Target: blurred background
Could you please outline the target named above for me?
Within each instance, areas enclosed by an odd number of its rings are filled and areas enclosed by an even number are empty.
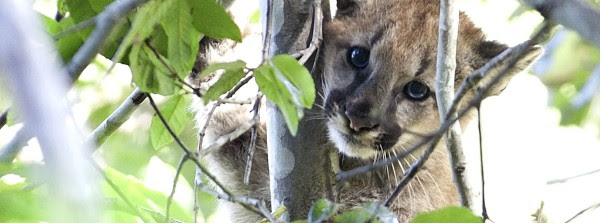
[[[600,202],[600,173],[593,172],[600,169],[600,90],[600,50],[569,30],[559,27],[552,39],[544,46],[546,53],[532,68],[530,72],[517,75],[501,96],[486,99],[482,109],[483,136],[486,183],[486,201],[490,218],[496,222],[531,222],[532,216],[543,203],[543,212],[549,222],[564,222],[583,209]],[[164,208],[182,151],[173,143],[158,150],[153,148],[148,137],[153,111],[148,103],[143,103],[127,122],[94,153],[94,158],[136,204],[143,205],[149,213],[164,213]],[[72,105],[73,118],[84,136],[97,126],[123,102],[133,89],[130,69],[124,65],[119,65],[108,74],[109,61],[99,55],[84,72],[68,95],[68,100]],[[50,192],[39,186],[43,183],[32,174],[41,168],[42,156],[34,139],[29,141],[12,166],[0,165],[0,222],[38,222],[45,213],[42,207],[44,194]],[[458,0],[461,9],[494,40],[514,45],[526,40],[540,24],[542,17],[536,12],[522,6],[517,0]],[[172,209],[173,217],[186,222],[192,222],[194,165],[186,164],[179,179]],[[106,204],[101,212],[106,222],[140,222],[134,216],[119,211],[121,205],[113,191],[103,182]],[[222,222],[222,214],[215,210],[216,199],[200,192],[200,222]],[[469,161],[479,158],[476,122],[472,122],[465,134]],[[9,116],[8,124],[0,130],[0,148],[10,141],[22,125],[18,117]],[[32,7],[41,14],[53,18],[57,9],[57,0],[35,0]],[[0,76],[0,113],[12,106],[11,96],[4,76]],[[191,118],[181,136],[188,147],[196,147],[196,133]],[[600,222],[600,210],[591,210],[572,222]],[[479,165],[470,166],[474,182],[479,182]],[[245,9],[256,11],[257,1],[250,1]],[[564,181],[558,180],[587,173],[591,174]],[[588,1],[600,9],[600,0]]]

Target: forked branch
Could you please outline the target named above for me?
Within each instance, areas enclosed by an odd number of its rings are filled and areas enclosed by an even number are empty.
[[[493,77],[491,81],[486,83],[486,86],[482,86],[473,99],[469,103],[469,104],[458,113],[458,118],[463,116],[468,113],[470,109],[479,105],[488,93],[488,92],[503,76],[507,74],[509,70],[513,68],[519,59],[524,56],[528,50],[536,44],[544,41],[548,39],[555,24],[547,23],[531,38],[532,39],[519,46],[525,46],[514,51],[514,55],[510,58],[508,63],[505,63],[497,74]],[[394,201],[407,184],[409,180],[413,178],[427,160],[429,156],[434,150],[441,137],[440,130],[447,130],[453,123],[459,119],[453,119],[447,118],[441,128],[437,131],[428,147],[418,160],[410,168],[401,181],[406,183],[400,183],[395,189],[390,197],[386,200],[385,205],[388,206]]]
[[[273,222],[275,221],[272,215],[268,210],[264,202],[257,199],[239,196],[233,196],[231,192],[210,173],[200,162],[196,154],[189,150],[183,143],[171,128],[168,123],[164,117],[161,113],[150,94],[147,94],[150,104],[165,127],[170,134],[174,139],[179,146],[183,151],[187,157],[187,159],[191,160],[202,173],[204,175],[218,187],[224,193],[219,193],[215,191],[211,191],[209,188],[202,184],[198,186],[202,189],[214,195],[219,198],[235,203],[242,205],[246,209],[262,216],[268,219]]]

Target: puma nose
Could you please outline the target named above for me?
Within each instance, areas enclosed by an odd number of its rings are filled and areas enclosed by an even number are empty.
[[[377,119],[376,111],[369,103],[363,102],[361,103],[348,103],[344,113],[346,117],[349,121],[349,127],[353,130],[358,132],[361,131],[367,131],[376,127],[380,124]]]

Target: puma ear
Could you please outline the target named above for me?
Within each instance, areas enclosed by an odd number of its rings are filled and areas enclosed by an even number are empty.
[[[539,45],[535,45],[528,48],[525,53],[519,56],[514,66],[510,67],[505,75],[491,88],[486,96],[498,95],[504,90],[512,78],[515,75],[527,69],[530,65],[534,63],[539,56],[543,53],[543,48]],[[480,45],[478,53],[484,58],[488,60],[500,55],[513,52],[506,51],[507,47],[505,45],[486,41]],[[513,56],[504,56],[504,59],[491,68],[484,78],[478,84],[478,89],[488,84],[508,64]],[[518,45],[513,48],[515,48],[522,45]]]
[[[336,17],[349,16],[351,16],[358,8],[358,4],[360,0],[338,0],[336,6],[337,4],[337,8]]]

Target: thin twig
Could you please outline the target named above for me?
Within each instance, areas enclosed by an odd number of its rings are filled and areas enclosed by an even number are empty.
[[[264,39],[262,53],[262,61],[261,65],[267,59],[271,49],[271,41],[272,27],[273,7],[273,1],[271,0],[267,0],[267,5],[266,14],[267,12],[266,21],[266,29],[263,37]]]
[[[245,168],[243,180],[244,184],[247,185],[249,184],[250,175],[251,173],[252,165],[256,143],[257,133],[260,122],[259,117],[260,119],[259,113],[261,102],[262,95],[259,93],[256,98],[254,104],[253,108],[253,112],[254,114],[252,119],[256,121],[255,122],[252,128],[251,134],[251,138],[248,150],[247,151],[246,163]]]
[[[226,200],[239,204],[248,210],[260,215],[268,219],[273,219],[271,213],[267,211],[262,211],[267,209],[263,206],[264,202],[251,202],[253,198],[241,197],[234,197],[230,191],[221,183],[217,180],[215,176],[210,173],[200,162],[197,156],[187,148],[171,128],[168,123],[164,117],[161,113],[150,94],[147,94],[150,104],[165,127],[170,134],[174,139],[179,146],[187,155],[189,160],[193,161],[196,165],[202,172],[206,176],[221,190],[223,191],[223,194],[219,193],[219,198],[230,198]],[[201,187],[204,185],[200,185]]]
[[[176,190],[176,186],[179,178],[179,176],[182,170],[183,166],[187,160],[188,159],[188,155],[185,153],[184,153],[179,162],[177,168],[173,182],[171,192],[167,200],[166,209],[166,213],[165,222],[167,222],[169,221],[170,213],[170,207]]]
[[[456,49],[458,36],[459,16],[458,9],[452,0],[440,0],[440,7],[438,39],[436,70],[435,93],[440,119],[455,118],[457,112],[449,113],[454,96],[454,85],[456,65]],[[455,122],[446,134],[445,140],[449,155],[451,168],[454,181],[459,197],[462,206],[469,207],[471,204],[470,188],[465,175],[466,163],[462,146],[462,134],[459,122]]]
[[[210,153],[216,152],[216,151],[220,150],[223,146],[224,145],[236,139],[243,134],[252,128],[258,123],[257,119],[254,118],[240,126],[234,131],[230,133],[221,136],[212,144],[206,148],[201,150],[202,151],[198,152],[199,157],[202,157]]]
[[[496,75],[491,81],[487,82],[485,86],[481,86],[480,92],[470,102],[465,108],[458,112],[458,117],[454,119],[446,119],[438,129],[431,134],[423,137],[423,139],[405,151],[391,157],[372,164],[359,167],[346,171],[341,171],[336,177],[337,180],[344,181],[359,175],[365,174],[375,169],[378,169],[386,166],[414,152],[432,140],[439,140],[439,135],[445,133],[452,123],[453,123],[468,113],[470,108],[481,102],[487,93],[487,92],[503,75]],[[513,52],[515,56],[508,58],[510,62],[500,64],[503,68],[498,74],[506,73],[504,71],[512,68],[517,60],[521,58],[524,52],[536,43],[540,42],[548,38],[548,35],[554,25],[552,24],[546,24],[532,39],[517,46]],[[474,88],[474,86],[464,82],[463,82],[460,88],[465,88],[467,92],[469,89],[469,85]],[[488,69],[496,69],[499,67],[493,66],[489,66]],[[490,70],[482,71],[485,75]],[[456,98],[460,101],[463,98]]]
[[[7,123],[7,119],[8,113],[10,109],[8,109],[4,111],[0,116],[0,129]]]
[[[202,172],[198,171],[197,171],[195,175],[194,183],[194,187],[193,189],[194,193],[194,197],[193,216],[193,223],[197,223],[198,213],[200,208],[199,203],[198,194],[199,190],[199,186],[197,186],[202,184],[201,174],[199,177],[198,174]],[[197,183],[196,180],[199,180],[200,182],[201,183]]]
[[[600,207],[600,203],[595,203],[597,204],[594,204],[582,210],[576,214],[564,223],[568,223],[572,221],[580,216],[584,213],[586,212],[597,208]]]
[[[93,26],[97,23],[97,16],[94,16],[89,18],[70,27],[69,28],[54,35],[51,37],[55,40],[57,40],[63,37],[72,33],[77,32],[88,27]]]
[[[534,223],[546,223],[545,218],[543,212],[544,206],[544,202],[542,201],[539,208],[536,211],[533,216],[534,216]]]
[[[600,172],[600,169],[596,169],[596,170],[591,171],[573,176],[565,178],[551,180],[547,182],[548,185],[562,183],[564,183],[570,180],[576,179],[577,178],[586,176],[594,174]]]
[[[77,80],[79,76],[84,69],[92,60],[108,40],[107,36],[109,36],[114,30],[119,21],[124,18],[126,14],[127,14],[142,4],[146,2],[146,0],[124,0],[120,1],[116,1],[110,4],[101,12],[96,16],[96,26],[90,35],[77,52],[73,56],[71,60],[66,66],[67,71],[72,80]]]
[[[314,0],[313,3],[314,12],[313,23],[313,28],[311,41],[309,47],[302,52],[302,57],[298,60],[300,64],[305,64],[318,48],[323,38],[322,31],[323,14],[321,6],[321,0]]]
[[[216,100],[222,104],[239,104],[237,105],[252,104],[254,100],[255,99],[251,98],[246,100],[240,100],[225,98],[221,99],[218,99]]]
[[[511,69],[512,69],[520,57],[535,44],[549,38],[549,34],[555,25],[546,22],[541,30],[540,30],[532,37],[530,41],[527,41],[526,47],[520,49],[515,51],[516,56],[512,57],[508,63],[500,70],[497,75],[493,77],[491,81],[487,83],[487,86],[483,86],[478,93],[462,111],[458,113],[458,119],[470,111],[470,109],[480,104],[487,94],[490,89]],[[386,200],[385,205],[388,206],[393,202],[408,183],[416,174],[427,160],[429,156],[434,150],[442,134],[436,134],[434,137],[430,145],[423,153],[420,157],[411,167],[402,179],[399,185],[395,189],[388,199]],[[450,127],[454,121],[459,120],[446,117],[447,123],[449,120],[453,121],[448,124],[444,124],[437,132],[445,128],[446,129]]]
[[[114,190],[118,197],[122,199],[125,203],[136,215],[140,217],[143,222],[146,222],[146,219],[142,214],[135,206],[127,197],[123,191],[121,191],[119,187],[113,182],[99,165],[92,157],[88,156],[87,158],[95,169],[97,170],[104,179],[109,186]]]
[[[28,141],[33,137],[33,134],[29,131],[25,130],[25,129],[23,126],[8,143],[1,149],[0,150],[0,163],[5,163],[3,164],[12,163],[15,158],[23,147],[27,145]]]
[[[273,216],[266,207],[265,201],[261,200],[247,197],[237,196],[232,196],[228,194],[223,193],[219,193],[202,184],[199,188],[203,191],[216,197],[219,199],[225,200],[231,202],[241,204],[249,204],[255,207],[257,207],[264,217],[271,222],[277,222]]]
[[[595,44],[598,47],[600,47],[600,35],[598,35],[597,30],[600,30],[600,12],[585,1],[575,0],[568,1],[560,0],[521,0],[538,11],[546,18],[554,22],[559,23],[568,28],[575,30],[579,35]]]
[[[67,72],[71,82],[76,81],[82,72],[90,63],[104,45],[108,39],[107,37],[112,33],[119,20],[134,9],[145,2],[147,0],[124,0],[122,1],[116,1],[110,4],[101,12],[95,17],[96,22],[96,26],[88,38],[73,56],[65,68]],[[20,131],[13,138],[10,143],[5,146],[0,153],[0,163],[3,160],[8,160],[12,156],[17,154],[33,135],[29,134],[25,131]]]
[[[44,158],[45,167],[43,172],[35,173],[48,179],[48,191],[52,192],[45,194],[44,200],[49,209],[49,221],[55,221],[59,219],[64,222],[94,222],[98,221],[99,212],[95,205],[98,200],[98,185],[89,165],[84,159],[83,151],[88,149],[87,145],[82,144],[77,130],[73,124],[68,121],[70,111],[68,103],[63,103],[68,91],[68,80],[66,72],[62,69],[57,52],[53,50],[51,41],[43,30],[43,26],[36,13],[31,8],[28,2],[22,1],[0,1],[0,49],[0,66],[2,70],[1,74],[8,82],[5,86],[11,86],[13,99],[23,116],[24,130],[29,132],[33,135],[37,136],[40,150]]]
[[[196,154],[199,154],[202,150],[202,148],[204,137],[210,123],[213,114],[218,106],[225,102],[217,101],[211,108],[209,112],[208,112],[206,116],[206,120],[203,126],[198,133],[198,144],[196,150]],[[194,190],[196,195],[194,199],[194,214],[195,220],[198,214],[199,206],[197,196],[198,191],[199,187],[202,183],[202,171],[200,167],[196,167],[194,183]],[[238,90],[252,79],[252,75],[249,75],[243,79],[234,86],[223,99],[228,99],[232,97]]]
[[[118,108],[112,113],[87,137],[86,141],[91,145],[96,145],[95,149],[99,148],[109,136],[131,117],[132,114],[146,98],[146,94],[137,87]]]
[[[311,41],[308,47],[291,54],[289,55],[298,59],[299,63],[305,64],[308,60],[314,53],[314,52],[319,50],[320,43],[322,42],[323,37],[322,28],[323,18],[323,14],[321,4],[321,0],[314,0],[313,5],[314,11],[312,36]]]
[[[212,115],[215,111],[217,107],[221,105],[222,103],[221,101],[217,101],[211,108],[207,114],[206,116],[206,120],[203,126],[200,130],[198,134],[199,135],[197,151],[195,152],[199,153],[202,148],[203,142],[204,137],[210,123],[211,118],[212,120]],[[243,79],[239,82],[225,95],[224,99],[228,99],[232,97],[239,89],[251,80],[253,76],[249,75]]]
[[[481,106],[477,104],[476,108],[477,112],[478,130],[478,134],[480,158],[479,162],[480,162],[481,185],[482,195],[482,212],[483,222],[490,219],[487,211],[486,202],[486,197],[485,190],[486,192],[485,183],[485,174],[483,152],[483,138],[482,125]]]
[[[193,90],[194,94],[195,93],[200,91],[195,87],[188,83],[180,77],[179,76],[175,70],[161,55],[156,48],[151,45],[149,39],[146,39],[144,43],[153,53],[156,57],[161,63],[164,66],[169,70],[171,76],[172,75],[173,76],[184,85]],[[199,94],[196,96],[201,97]]]

